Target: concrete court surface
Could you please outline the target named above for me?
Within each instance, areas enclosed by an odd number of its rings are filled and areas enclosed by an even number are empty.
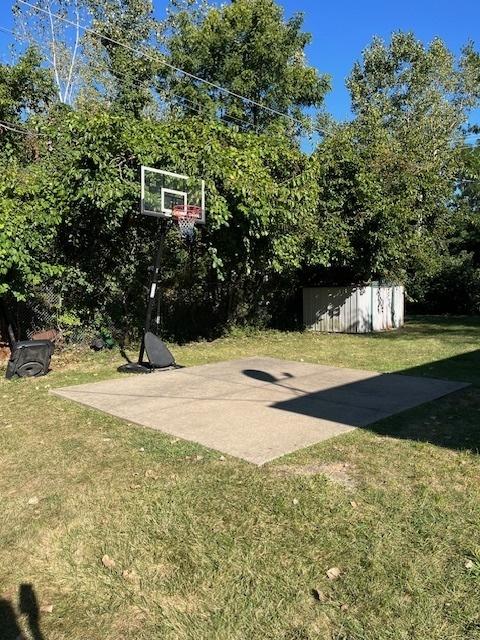
[[[130,421],[177,437],[196,442],[216,450],[260,465],[288,453],[371,423],[460,389],[468,385],[434,379],[340,368],[262,357],[254,357],[142,375],[127,375],[123,378],[56,389],[53,393]]]

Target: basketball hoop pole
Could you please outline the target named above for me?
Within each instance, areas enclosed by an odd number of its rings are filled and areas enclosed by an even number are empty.
[[[162,219],[160,225],[158,250],[156,255],[154,267],[149,293],[149,299],[147,309],[144,329],[142,337],[138,359],[138,364],[143,366],[143,361],[145,349],[145,335],[150,329],[154,303],[157,291],[160,266],[162,261],[164,245],[168,221],[167,219]]]

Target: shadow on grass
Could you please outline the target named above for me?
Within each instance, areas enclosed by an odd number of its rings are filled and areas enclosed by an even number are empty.
[[[430,402],[412,410],[391,417],[370,425],[366,429],[378,435],[419,442],[427,443],[454,450],[470,452],[474,454],[480,454],[480,389],[472,387],[465,390],[453,393],[434,402]]]
[[[34,640],[46,640],[40,629],[40,611],[36,595],[32,585],[28,584],[22,584],[19,589],[18,604],[18,614],[11,602],[5,599],[0,599],[0,640],[22,640],[27,638],[23,631],[27,626],[29,631],[28,636]],[[21,625],[21,617],[26,621]]]
[[[459,355],[396,372],[392,374],[379,374],[369,378],[337,384],[341,377],[317,391],[306,390],[303,377],[293,379],[287,371],[280,377],[276,377],[266,371],[246,369],[243,375],[294,393],[292,397],[275,402],[270,406],[281,410],[363,428],[380,435],[429,443],[448,448],[479,453],[480,446],[480,349]],[[457,382],[477,385],[462,389]]]
[[[471,340],[473,344],[478,343],[478,332],[480,328],[480,317],[460,316],[451,317],[447,316],[412,316],[407,318],[404,326],[395,330],[370,333],[359,333],[354,335],[358,340],[377,341],[381,342],[386,341],[413,341],[423,337],[430,339],[438,338],[444,340],[451,344],[459,343],[463,344]]]
[[[480,349],[476,349],[462,354],[412,367],[398,372],[402,374],[414,376],[438,378],[446,380],[466,382],[480,387]]]

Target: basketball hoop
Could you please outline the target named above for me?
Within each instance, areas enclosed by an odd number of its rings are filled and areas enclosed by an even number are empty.
[[[179,233],[182,239],[187,240],[193,240],[195,233],[195,225],[202,217],[202,211],[201,207],[194,205],[175,205],[172,210],[172,217],[178,226]]]

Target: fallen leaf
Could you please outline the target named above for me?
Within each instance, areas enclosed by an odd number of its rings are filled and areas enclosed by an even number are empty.
[[[355,501],[351,501],[350,503],[352,507],[352,508],[356,509],[358,507],[358,503]]]
[[[340,606],[340,610],[345,611],[346,611],[350,608],[349,607],[347,604],[343,604]]]
[[[53,609],[53,605],[51,604],[46,604],[48,605],[44,605],[40,606],[40,612],[43,613],[52,613]]]
[[[39,498],[35,496],[33,497],[31,497],[28,501],[28,505],[32,505],[30,506],[37,505],[39,502]]]
[[[339,568],[337,567],[333,567],[326,571],[326,573],[327,577],[331,580],[335,580],[336,579],[340,576],[341,572]]]
[[[111,569],[111,570],[115,568],[116,564],[115,561],[106,554],[102,557],[102,563],[106,568]]]
[[[197,455],[196,458],[197,461],[199,461],[203,460],[203,455]]]
[[[125,569],[122,573],[122,577],[126,580],[130,582],[136,582],[140,579],[135,569]]]

